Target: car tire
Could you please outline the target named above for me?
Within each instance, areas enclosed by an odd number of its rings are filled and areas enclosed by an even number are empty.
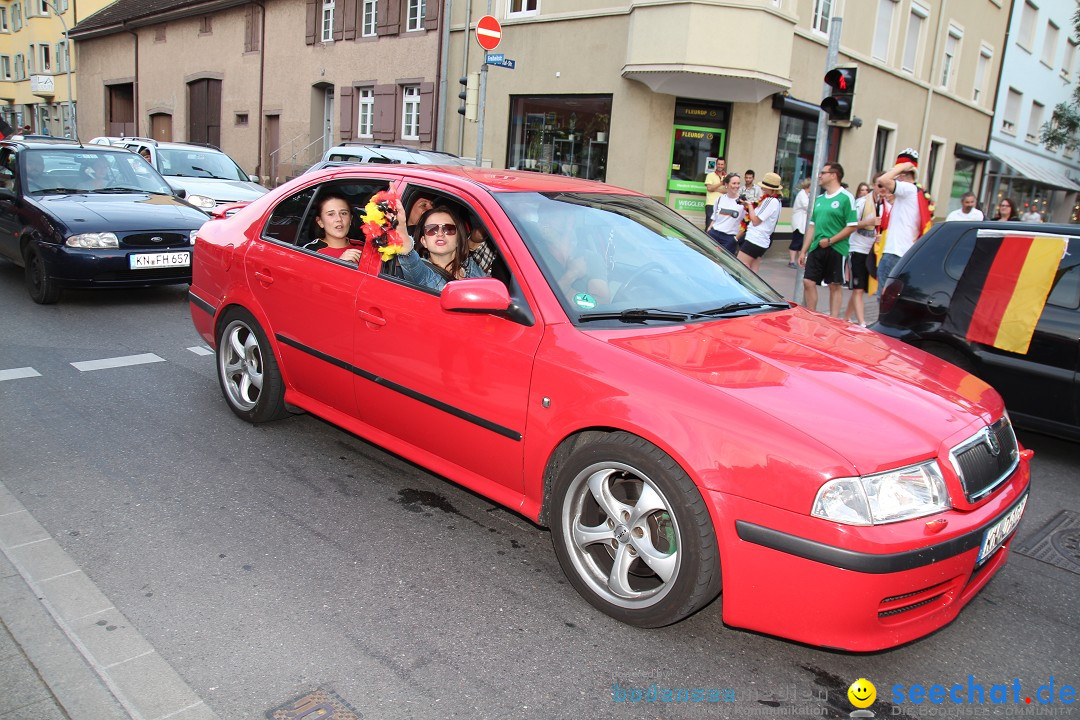
[[[216,358],[219,382],[224,396],[230,408],[238,417],[252,423],[261,423],[280,419],[288,415],[284,401],[284,385],[274,353],[264,332],[250,313],[240,308],[232,308],[224,314],[218,325]]]
[[[668,454],[638,436],[619,432],[584,441],[562,463],[552,489],[552,536],[556,555],[569,581],[587,601],[603,612],[623,622],[640,627],[660,627],[682,620],[714,599],[721,590],[721,571],[717,539],[706,503],[688,475]]]
[[[54,304],[60,299],[60,289],[57,285],[55,279],[49,275],[45,262],[40,253],[33,245],[28,245],[23,252],[25,280],[30,297],[38,304]]]

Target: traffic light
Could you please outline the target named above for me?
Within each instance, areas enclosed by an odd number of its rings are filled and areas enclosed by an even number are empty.
[[[822,100],[820,106],[827,114],[831,122],[850,122],[852,118],[852,112],[853,98],[856,84],[857,66],[853,65],[845,65],[832,68],[826,73],[824,81],[831,89],[831,94]]]
[[[479,73],[474,73],[459,78],[459,82],[462,88],[458,95],[461,102],[458,111],[466,120],[477,121],[477,102],[479,79]]]

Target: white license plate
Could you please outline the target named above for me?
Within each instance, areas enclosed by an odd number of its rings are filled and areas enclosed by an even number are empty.
[[[129,255],[129,263],[130,269],[142,269],[168,267],[188,267],[191,263],[191,256],[190,252],[172,252],[170,253],[146,253]]]
[[[981,564],[995,552],[1015,530],[1020,521],[1024,511],[1028,497],[1027,494],[1008,514],[985,531],[976,564]]]

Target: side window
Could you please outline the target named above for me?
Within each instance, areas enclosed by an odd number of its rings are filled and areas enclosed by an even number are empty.
[[[316,189],[312,187],[303,190],[283,200],[276,206],[263,230],[262,237],[289,244],[295,244],[300,236],[301,223]]]
[[[1061,266],[1047,301],[1048,304],[1070,309],[1080,309],[1080,238],[1070,238],[1066,255],[1062,261]]]
[[[0,187],[13,191],[15,190],[15,184],[16,154],[11,149],[7,148],[0,152]]]
[[[947,255],[945,261],[945,270],[948,276],[954,280],[959,280],[971,256],[977,236],[977,230],[964,232]]]

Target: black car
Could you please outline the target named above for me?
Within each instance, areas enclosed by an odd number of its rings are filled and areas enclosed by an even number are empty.
[[[903,256],[884,289],[875,330],[918,347],[982,378],[1000,392],[1016,425],[1080,441],[1080,227],[1068,225],[1034,224],[1013,222],[948,222],[938,224]],[[977,267],[988,265],[987,253],[993,252],[995,259],[1003,256],[997,248],[1021,238],[1042,235],[1061,236],[1068,242],[1026,353],[1012,352],[967,339],[973,333],[957,331],[957,317],[978,302],[982,295],[970,292]],[[981,260],[971,263],[977,242],[980,248]],[[963,276],[962,293],[955,292]],[[973,270],[964,276],[970,262]]]
[[[35,303],[56,303],[63,288],[138,287],[191,282],[192,251],[196,232],[207,219],[207,215],[174,195],[174,191],[144,159],[129,150],[99,145],[85,145],[59,140],[17,140],[0,142],[0,255],[25,268],[26,285]]]

